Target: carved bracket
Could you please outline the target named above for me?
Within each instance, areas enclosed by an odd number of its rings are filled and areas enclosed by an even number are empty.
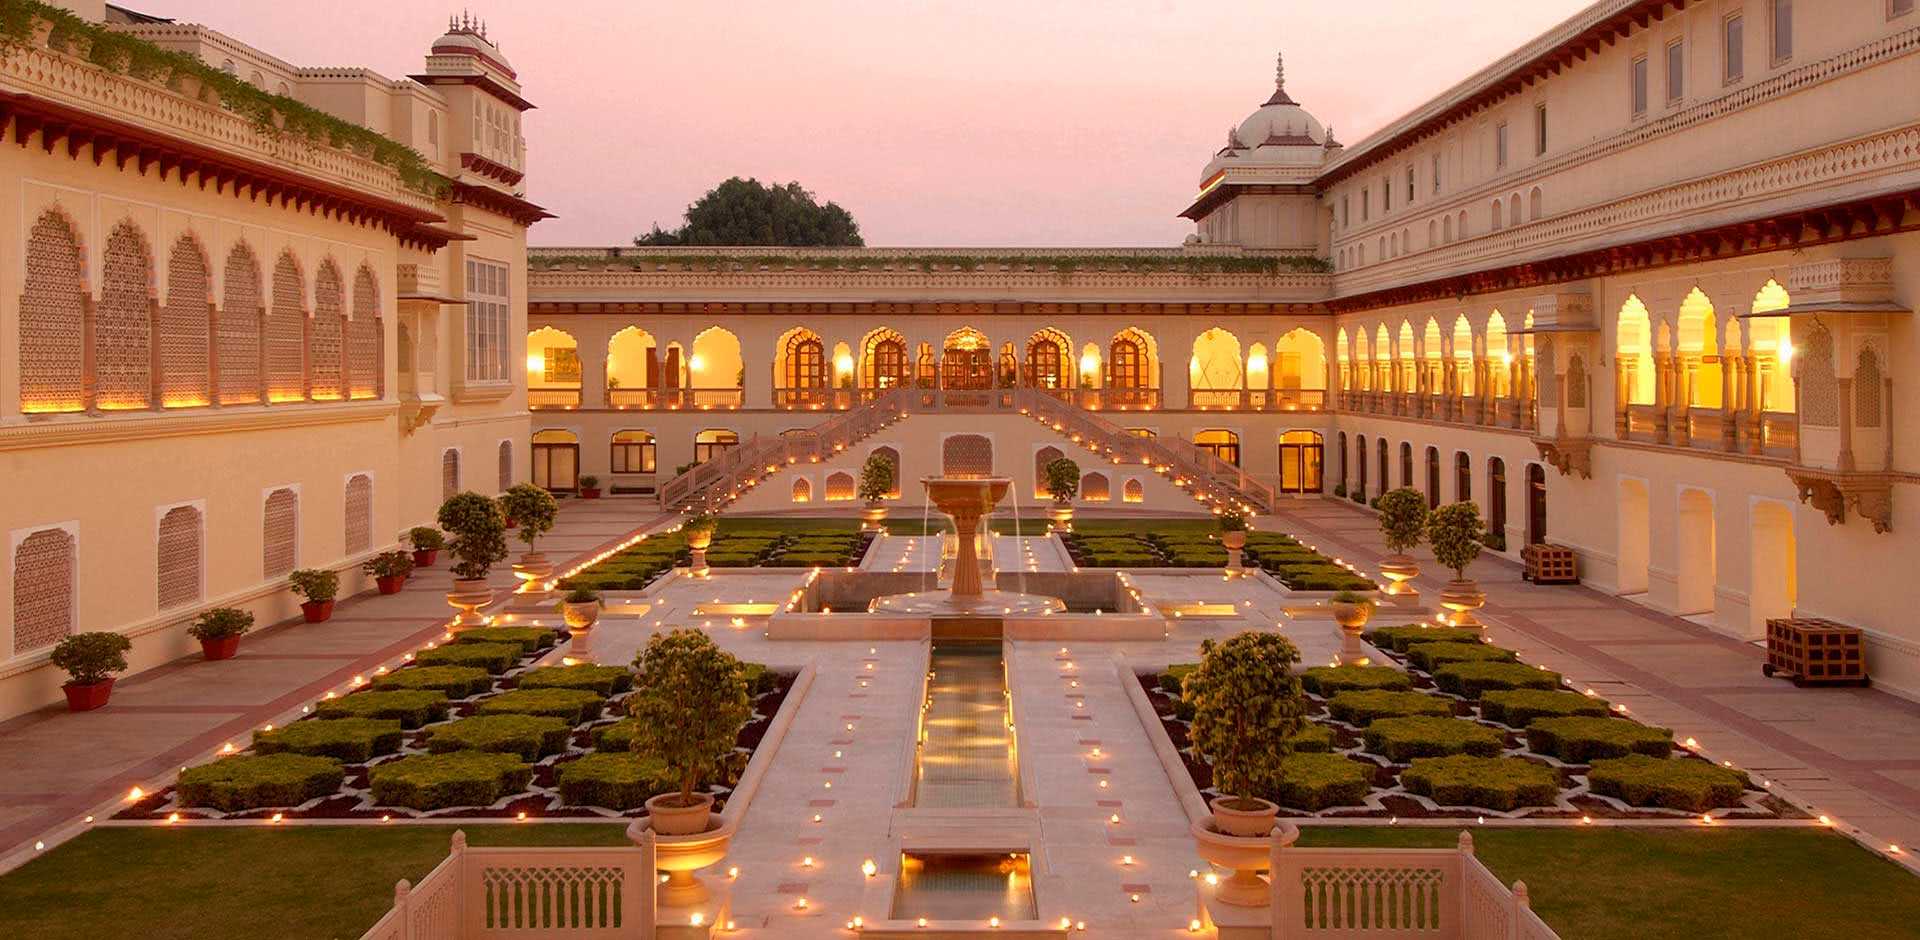
[[[1785,470],[1796,486],[1799,500],[1823,512],[1830,526],[1844,523],[1848,508],[1869,522],[1877,534],[1891,532],[1893,478],[1887,474],[1847,472],[1804,467],[1790,467]]]
[[[1591,479],[1592,473],[1591,455],[1592,443],[1590,439],[1580,438],[1533,438],[1534,442],[1542,459],[1565,477],[1576,472],[1584,479]]]
[[[411,435],[429,423],[445,400],[435,396],[429,399],[403,399],[399,414],[399,422],[403,435]]]

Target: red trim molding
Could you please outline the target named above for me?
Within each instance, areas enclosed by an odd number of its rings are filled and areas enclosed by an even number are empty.
[[[480,175],[497,180],[509,186],[518,184],[524,177],[524,173],[470,151],[461,153],[461,165],[463,169],[472,171]]]
[[[451,198],[455,204],[473,205],[511,219],[519,225],[529,226],[541,220],[555,217],[551,212],[518,196],[489,187],[454,181],[452,185]]]

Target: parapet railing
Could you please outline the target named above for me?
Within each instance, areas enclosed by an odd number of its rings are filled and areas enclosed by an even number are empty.
[[[1015,392],[1020,409],[1055,423],[1062,432],[1083,437],[1102,445],[1118,462],[1168,468],[1178,478],[1189,480],[1215,498],[1248,503],[1260,512],[1270,511],[1277,501],[1273,488],[1238,467],[1187,441],[1139,437],[1097,414],[1068,405],[1047,394],[1024,388]]]
[[[637,845],[617,847],[469,847],[463,830],[453,834],[450,854],[415,886],[402,879],[395,887],[393,908],[362,936],[360,940],[483,940],[535,936],[557,940],[596,940],[654,936],[657,912],[655,836],[645,829]]]
[[[758,435],[712,459],[695,465],[660,487],[662,505],[671,509],[712,508],[718,501],[732,495],[751,480],[789,464],[825,459],[878,430],[903,413],[901,391],[891,392],[848,411],[838,412],[812,428],[787,432],[775,437]]]
[[[1559,936],[1531,910],[1526,883],[1517,880],[1510,890],[1474,855],[1472,834],[1462,831],[1456,849],[1299,848],[1285,843],[1292,834],[1275,831],[1270,856],[1274,940],[1313,936],[1361,938],[1424,937],[1433,940],[1558,940]]]

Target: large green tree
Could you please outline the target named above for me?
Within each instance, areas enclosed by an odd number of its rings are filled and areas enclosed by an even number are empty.
[[[684,225],[667,231],[655,224],[650,232],[634,239],[635,246],[730,246],[859,247],[864,245],[857,223],[849,212],[834,202],[818,203],[813,194],[794,181],[783,185],[765,185],[756,179],[733,177],[719,184],[686,209]]]

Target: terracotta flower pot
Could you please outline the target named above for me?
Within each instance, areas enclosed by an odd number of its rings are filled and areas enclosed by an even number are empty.
[[[493,592],[484,579],[454,579],[452,590],[446,596],[449,605],[460,611],[452,625],[456,629],[484,626],[487,618],[479,613],[479,609],[493,603]]]
[[[423,550],[414,550],[411,555],[415,566],[421,568],[432,567],[437,559],[438,549],[427,549]]]
[[[596,488],[580,487],[579,494],[582,499],[597,499],[601,497],[601,492],[600,488]]]
[[[1279,807],[1272,802],[1257,798],[1215,797],[1209,804],[1214,816],[1215,829],[1226,835],[1247,838],[1257,838],[1267,836],[1274,827]],[[1232,804],[1244,802],[1255,804],[1251,809],[1237,808]]]
[[[99,682],[85,685],[70,683],[63,686],[70,712],[80,712],[100,708],[108,703],[114,682],[112,677]]]
[[[1486,596],[1474,579],[1457,579],[1449,581],[1439,597],[1440,605],[1452,612],[1449,623],[1457,627],[1471,627],[1482,626],[1472,612],[1485,605]]]
[[[645,803],[651,822],[651,827],[657,834],[670,836],[695,835],[705,832],[710,826],[713,799],[710,794],[696,793],[692,805],[686,806],[677,805],[681,794],[674,792],[651,797]]]
[[[407,575],[376,576],[376,582],[378,593],[385,595],[398,594],[407,579]]]
[[[216,661],[229,659],[236,655],[241,636],[236,634],[231,636],[200,640],[203,651],[204,658],[209,661]]]
[[[335,600],[330,598],[325,600],[311,600],[304,602],[300,605],[306,623],[324,622],[330,619],[335,605]]]

